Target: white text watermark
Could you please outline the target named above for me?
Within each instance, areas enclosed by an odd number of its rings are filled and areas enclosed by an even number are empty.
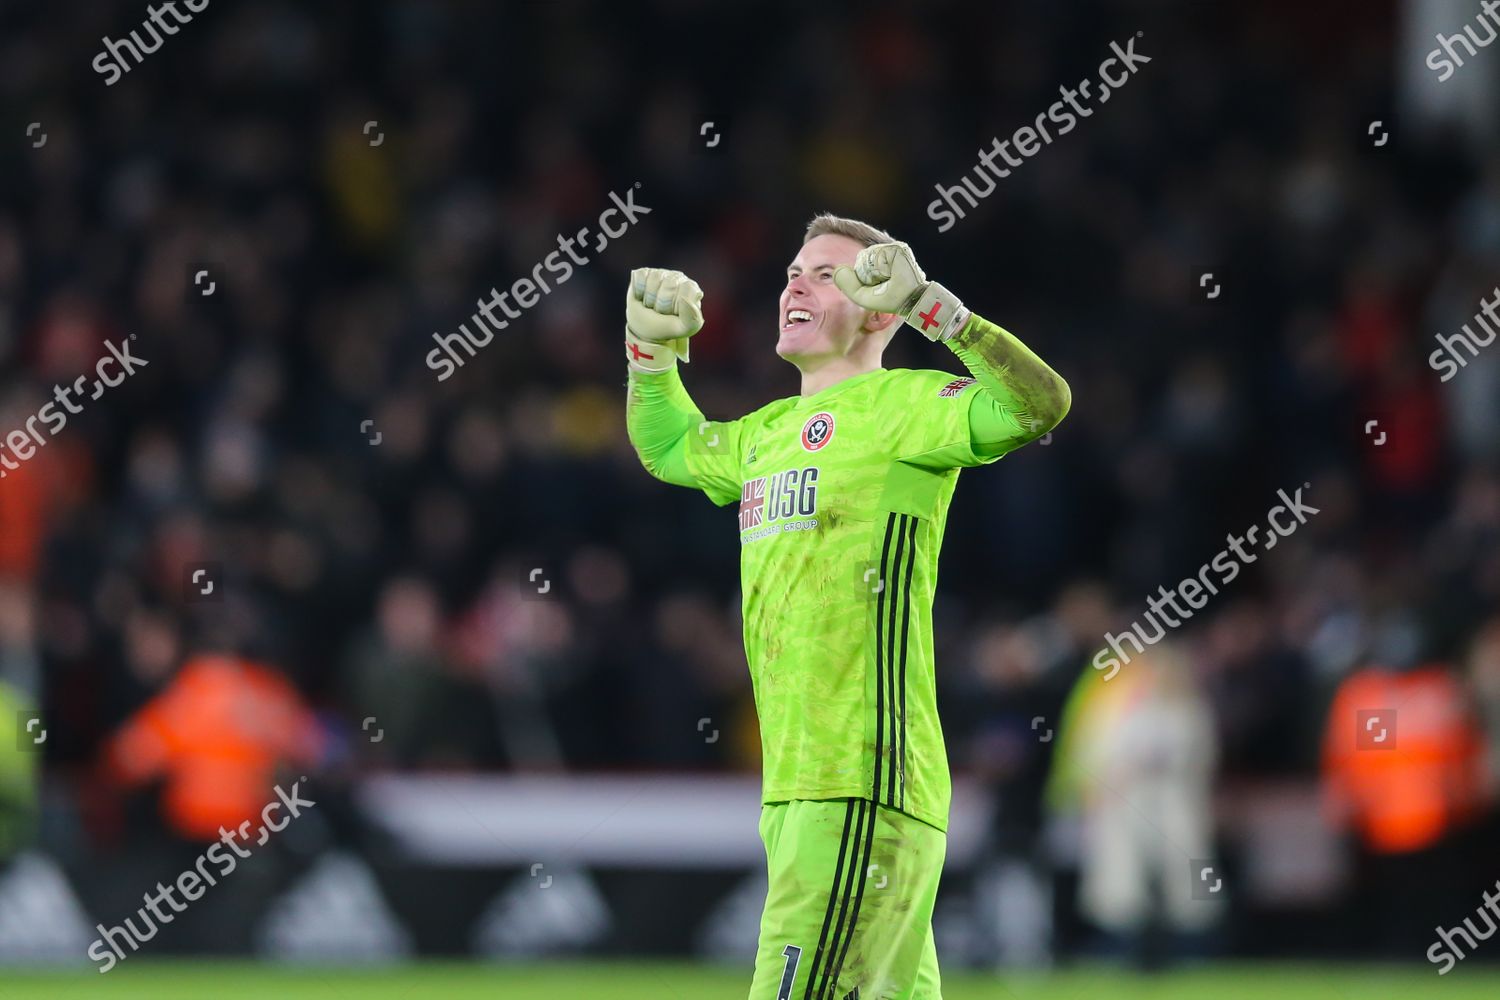
[[[1440,33],[1435,36],[1439,46],[1431,51],[1426,58],[1426,66],[1439,73],[1438,81],[1443,82],[1452,77],[1464,64],[1464,58],[1454,47],[1456,43],[1466,50],[1470,58],[1476,57],[1479,49],[1484,48],[1496,40],[1500,16],[1496,12],[1500,7],[1500,0],[1481,0],[1482,11],[1474,20],[1486,30],[1487,37],[1481,41],[1471,26],[1465,25],[1463,34],[1445,36]]]
[[[1488,929],[1482,933],[1471,923],[1469,918],[1465,918],[1462,925],[1449,929],[1439,927],[1435,928],[1438,939],[1425,953],[1430,963],[1446,962],[1445,967],[1439,969],[1439,975],[1447,975],[1466,955],[1453,939],[1461,938],[1467,943],[1470,953],[1476,950],[1478,942],[1486,940],[1494,934],[1498,924],[1491,914],[1500,919],[1500,880],[1496,881],[1494,894],[1489,890],[1483,891],[1481,904],[1477,909],[1477,913],[1482,916]]]
[[[572,237],[557,236],[558,247],[533,268],[529,277],[518,278],[506,291],[492,288],[490,298],[477,300],[477,311],[457,331],[444,336],[434,332],[433,340],[439,345],[426,355],[426,366],[438,373],[438,381],[445,381],[482,347],[490,343],[495,333],[508,327],[510,320],[519,318],[553,288],[542,276],[543,269],[554,276],[553,285],[561,285],[572,277],[575,265],[582,268],[591,259],[576,252],[575,247],[588,248],[590,227],[585,226]],[[611,240],[623,236],[639,217],[650,214],[651,209],[633,201],[639,182],[622,197],[612,191],[609,196],[613,204],[600,215],[597,222],[599,232],[592,248],[594,253],[601,253]],[[613,215],[622,217],[618,229],[611,228],[609,221]],[[504,313],[505,318],[496,317],[496,311]]]
[[[236,833],[248,844],[250,820],[246,820],[234,831],[220,827],[220,840],[200,854],[193,866],[181,873],[171,885],[156,884],[156,893],[143,894],[144,906],[136,911],[142,925],[138,928],[130,917],[125,917],[122,924],[106,928],[102,923],[95,926],[100,935],[88,949],[88,957],[101,964],[100,973],[106,973],[128,956],[121,944],[128,944],[132,953],[156,936],[162,925],[170,923],[187,908],[185,903],[179,904],[172,894],[174,887],[187,903],[200,899],[205,893],[204,881],[209,886],[217,885],[216,877],[206,867],[206,861],[217,867],[218,878],[225,878],[234,872],[240,860],[249,858],[252,853],[236,844]],[[299,794],[300,781],[293,784],[290,793],[276,785],[277,800],[271,802],[262,811],[257,846],[265,846],[271,833],[279,832],[301,815],[301,809],[316,805],[315,801],[301,798]],[[270,818],[277,809],[289,814],[278,824]],[[160,908],[163,901],[169,905],[172,912],[165,912]]]
[[[43,405],[25,421],[24,427],[11,430],[0,443],[0,480],[32,456],[67,425],[69,415],[78,415],[84,408],[74,403],[72,395],[83,398],[83,384],[89,376],[81,375],[67,388],[54,384],[53,400]],[[131,354],[128,340],[120,347],[105,341],[107,354],[97,362],[95,372],[98,377],[92,383],[93,391],[88,400],[98,400],[106,388],[114,388],[139,369],[149,365],[146,360]],[[121,371],[112,382],[105,374],[105,368],[113,362]],[[46,436],[37,428],[39,423],[46,427]]]
[[[1500,307],[1500,285],[1494,289],[1494,299],[1480,299],[1480,311],[1474,315],[1472,322],[1483,331],[1483,336],[1472,331],[1469,324],[1464,324],[1461,332],[1446,338],[1441,334],[1436,334],[1435,338],[1440,347],[1432,352],[1428,359],[1430,367],[1439,372],[1446,370],[1440,377],[1440,382],[1446,382],[1453,378],[1459,368],[1467,366],[1469,359],[1463,356],[1455,349],[1455,345],[1461,345],[1469,350],[1469,358],[1477,356],[1480,348],[1488,345],[1494,341],[1500,326],[1500,316],[1496,315]],[[1484,316],[1495,324],[1494,328],[1484,322]]]
[[[132,62],[126,59],[124,53],[131,55],[135,66],[143,63],[146,56],[155,52],[163,45],[166,35],[174,35],[192,20],[192,16],[179,14],[176,8],[177,0],[166,0],[155,7],[148,6],[146,19],[142,24],[140,32],[132,30],[129,36],[115,40],[105,36],[102,40],[105,49],[98,53],[91,64],[96,72],[107,77],[105,86],[111,86],[132,69]],[[201,13],[208,5],[209,0],[180,0],[192,14]],[[142,33],[154,40],[149,47]],[[164,12],[171,15],[173,25],[164,16]]]
[[[1095,80],[1085,79],[1075,88],[1059,86],[1061,98],[1036,117],[1033,124],[1021,126],[1007,139],[995,138],[991,147],[978,152],[980,164],[972,171],[983,185],[983,190],[965,174],[960,184],[945,188],[940,184],[934,185],[939,196],[927,205],[927,214],[938,226],[938,232],[946,232],[967,214],[957,201],[961,197],[971,210],[996,190],[996,181],[1010,176],[1012,170],[994,163],[998,157],[1011,167],[1020,167],[1024,161],[1010,152],[1008,147],[1013,146],[1022,157],[1031,157],[1054,140],[1045,123],[1049,121],[1057,126],[1056,136],[1065,135],[1075,127],[1079,117],[1088,118],[1095,112],[1077,101],[1080,95],[1088,102]],[[1098,104],[1109,101],[1112,90],[1123,87],[1150,58],[1134,51],[1135,38],[1130,38],[1123,50],[1116,41],[1109,44],[1114,54],[1098,66]],[[1118,79],[1110,70],[1111,64],[1119,64]]]
[[[1197,574],[1184,579],[1170,589],[1159,585],[1160,600],[1155,596],[1148,597],[1149,610],[1143,617],[1153,624],[1155,634],[1149,637],[1138,620],[1119,636],[1107,632],[1105,639],[1108,648],[1100,650],[1093,659],[1093,669],[1106,671],[1104,680],[1112,679],[1131,658],[1122,645],[1122,640],[1129,640],[1138,654],[1162,639],[1168,630],[1178,628],[1198,610],[1205,606],[1209,596],[1215,595],[1238,576],[1242,565],[1255,562],[1259,557],[1243,548],[1246,541],[1254,544],[1261,528],[1253,524],[1242,537],[1231,533],[1226,536],[1226,547],[1201,566]],[[1305,484],[1290,497],[1280,488],[1277,495],[1282,502],[1268,512],[1267,521],[1270,527],[1264,548],[1271,550],[1280,538],[1289,536],[1320,510],[1303,503],[1301,493],[1310,484]],[[1168,604],[1180,620],[1173,619],[1163,608]],[[1284,511],[1290,524],[1284,527],[1279,517]],[[1210,578],[1210,570],[1218,574],[1217,585]],[[1189,605],[1185,608],[1176,603],[1179,597]]]

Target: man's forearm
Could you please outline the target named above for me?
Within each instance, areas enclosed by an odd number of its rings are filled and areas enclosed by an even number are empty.
[[[701,412],[693,405],[675,365],[661,373],[642,373],[632,369],[629,374],[626,421],[628,436],[643,466],[655,477],[677,485],[692,486],[696,483],[686,464],[684,441],[703,418]]]
[[[1064,418],[1071,406],[1071,393],[1067,382],[1009,332],[971,312],[962,329],[945,342],[962,361],[986,393],[1013,414],[1024,429],[1027,440],[1043,437]]]

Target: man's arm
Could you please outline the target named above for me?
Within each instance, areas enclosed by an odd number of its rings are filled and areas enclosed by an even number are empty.
[[[675,365],[659,373],[644,373],[631,368],[628,385],[626,420],[628,436],[643,466],[652,476],[674,485],[696,487],[699,483],[688,467],[687,452],[689,437],[703,421],[702,413],[693,405]]]
[[[983,392],[974,394],[969,409],[972,448],[977,456],[997,456],[1045,435],[1061,422],[1071,407],[1071,392],[1067,382],[1010,332],[971,312],[961,329],[945,342],[971,373]]]
[[[962,361],[985,392],[974,395],[969,410],[971,446],[977,459],[988,460],[1045,435],[1062,420],[1070,408],[1071,396],[1067,383],[1010,333],[970,312],[946,286],[927,279],[906,243],[893,242],[866,247],[857,257],[853,267],[840,267],[833,280],[852,301],[864,308],[893,313],[929,339],[947,344]]]
[[[688,339],[702,328],[701,289],[681,272],[658,269],[636,269],[627,292],[626,354],[629,372],[626,420],[628,436],[643,466],[653,476],[668,483],[702,489],[719,506],[739,498],[739,486],[735,475],[737,425],[708,422],[687,393],[676,365],[688,358]]]

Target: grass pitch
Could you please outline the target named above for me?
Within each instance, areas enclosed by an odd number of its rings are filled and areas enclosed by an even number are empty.
[[[505,1000],[746,1000],[750,970],[686,964],[642,963],[543,963],[523,965],[424,962],[381,969],[291,968],[244,962],[173,961],[132,958],[102,976],[93,968],[49,972],[0,968],[0,997],[32,1000],[411,1000],[417,998]],[[1440,978],[1434,966],[1302,965],[1278,963],[1217,965],[1147,976],[1099,967],[1046,974],[979,975],[955,971],[944,976],[943,1000],[1426,1000],[1494,1000],[1500,996],[1500,968],[1464,963]]]

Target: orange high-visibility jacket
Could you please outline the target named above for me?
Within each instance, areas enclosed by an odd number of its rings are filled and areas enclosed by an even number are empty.
[[[1332,811],[1348,820],[1370,849],[1380,853],[1408,853],[1430,846],[1478,810],[1482,795],[1482,744],[1460,682],[1445,666],[1433,664],[1401,674],[1375,669],[1361,669],[1344,680],[1335,695],[1326,726],[1323,753],[1325,788]]]
[[[278,672],[262,664],[226,656],[200,656],[186,663],[168,685],[124,724],[107,746],[107,765],[114,776],[129,786],[164,778],[163,813],[168,825],[185,838],[207,841],[220,839],[219,827],[232,830],[248,819],[258,827],[262,809],[276,797],[273,789],[278,765],[306,767],[316,759],[319,737],[316,720],[291,683]]]

